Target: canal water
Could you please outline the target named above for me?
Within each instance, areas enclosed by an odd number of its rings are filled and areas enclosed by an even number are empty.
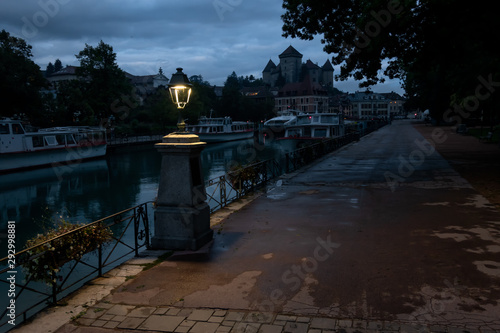
[[[72,222],[87,223],[148,201],[156,199],[161,163],[161,157],[152,144],[118,148],[109,153],[107,158],[74,164],[0,175],[0,214],[1,218],[0,231],[1,257],[6,256],[7,221],[16,221],[16,250],[21,250],[28,239],[53,226],[53,221],[63,218]],[[278,143],[255,139],[208,145],[201,154],[202,167],[205,181],[224,174],[232,166],[236,164],[243,165],[282,156],[284,152]]]

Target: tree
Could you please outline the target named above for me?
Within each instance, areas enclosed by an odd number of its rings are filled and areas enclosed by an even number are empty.
[[[33,119],[40,116],[42,106],[41,97],[39,91],[46,83],[39,66],[34,63],[31,59],[32,55],[31,51],[32,47],[26,43],[24,39],[13,37],[3,29],[0,33],[0,99],[2,102],[2,116],[22,115],[24,114]]]
[[[50,76],[55,72],[54,67],[54,66],[50,61],[46,68],[45,75],[45,77],[49,77]]]
[[[108,118],[115,110],[117,106],[117,101],[124,100],[123,96],[127,96],[132,95],[132,87],[124,73],[119,67],[116,62],[116,55],[110,45],[106,44],[101,40],[97,47],[86,44],[85,49],[81,51],[76,56],[80,62],[80,66],[77,70],[77,75],[83,78],[81,82],[88,105],[97,119]]]
[[[54,72],[58,72],[58,71],[62,70],[63,66],[61,61],[60,59],[56,59],[54,65]]]
[[[286,11],[282,18],[284,36],[296,37],[308,40],[313,39],[315,35],[323,35],[324,51],[333,54],[332,61],[334,65],[341,65],[341,70],[337,78],[343,80],[353,76],[356,80],[363,80],[359,86],[366,87],[383,81],[382,72],[389,78],[400,78],[412,102],[422,108],[429,108],[435,118],[442,118],[445,111],[451,104],[460,105],[475,93],[479,77],[486,77],[491,74],[496,82],[500,67],[499,55],[495,48],[499,39],[497,32],[500,27],[500,22],[497,18],[494,3],[466,4],[457,0],[431,0],[427,1],[407,0],[341,0],[331,1],[309,0],[284,0],[283,6]],[[480,104],[491,104],[496,97],[490,96],[487,101],[483,100]]]

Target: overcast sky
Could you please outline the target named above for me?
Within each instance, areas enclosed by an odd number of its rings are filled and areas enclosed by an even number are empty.
[[[305,41],[282,37],[282,2],[277,0],[0,0],[0,30],[4,29],[13,35],[24,39],[32,46],[33,60],[43,69],[51,62],[60,59],[64,65],[79,65],[75,55],[85,48],[85,43],[95,46],[102,40],[114,48],[120,68],[134,75],[156,74],[161,66],[168,78],[174,72],[176,67],[183,67],[187,76],[200,75],[212,84],[221,85],[234,70],[238,76],[254,75],[257,79],[262,77],[262,71],[270,58],[278,65],[279,56],[290,44],[303,54],[303,61],[310,59],[321,66],[332,57],[324,52],[319,37],[312,41]],[[403,92],[398,81],[388,81],[383,85],[374,86],[372,90],[376,92]],[[359,90],[358,83],[353,80],[333,83],[340,90],[351,92]],[[334,73],[340,72],[337,66]]]

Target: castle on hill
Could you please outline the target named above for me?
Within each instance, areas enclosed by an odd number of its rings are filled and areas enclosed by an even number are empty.
[[[277,66],[271,59],[263,71],[263,81],[272,87],[281,86],[287,83],[296,83],[301,82],[307,79],[311,81],[311,83],[317,83],[325,87],[333,87],[333,74],[334,70],[331,63],[328,59],[322,67],[321,67],[309,60],[305,63],[302,62],[303,55],[290,45],[283,53],[279,55],[280,62]]]

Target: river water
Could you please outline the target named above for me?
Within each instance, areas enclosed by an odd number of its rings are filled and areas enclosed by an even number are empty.
[[[18,251],[23,248],[26,240],[53,226],[53,221],[61,218],[74,222],[87,223],[148,201],[154,200],[156,196],[161,165],[161,157],[152,144],[119,148],[109,153],[106,158],[75,164],[0,175],[0,242],[2,250],[0,254],[3,258],[6,251],[7,221],[16,221],[16,247]],[[249,140],[207,145],[201,156],[202,167],[205,180],[212,179],[225,173],[228,168],[236,163],[243,165],[272,158],[279,158],[284,152],[279,145],[274,142],[250,139]]]

